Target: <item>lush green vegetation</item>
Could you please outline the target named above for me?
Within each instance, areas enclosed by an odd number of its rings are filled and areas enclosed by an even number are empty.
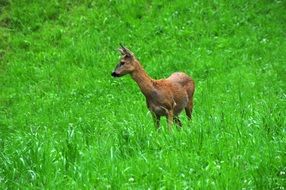
[[[0,129],[0,189],[94,189],[148,189],[286,189],[286,82],[285,78],[286,66],[286,1],[190,1],[124,1],[54,0],[48,1],[26,0],[1,0],[0,5],[0,72],[1,76]],[[144,97],[130,77],[115,79],[109,75],[119,59],[117,49],[120,41],[136,54],[149,74],[155,78],[163,78],[176,71],[183,71],[191,75],[196,83],[195,104],[193,120],[188,124],[185,114],[181,115],[184,127],[181,131],[174,130],[171,134],[167,130],[157,133],[154,129],[151,116],[146,107]],[[163,126],[166,130],[166,121],[162,121]]]

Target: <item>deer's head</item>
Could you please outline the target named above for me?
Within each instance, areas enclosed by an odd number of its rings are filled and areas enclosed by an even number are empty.
[[[116,66],[114,70],[111,75],[114,77],[120,77],[125,75],[128,74],[132,73],[135,69],[135,58],[133,53],[122,45],[120,44],[121,47],[118,49],[122,56],[121,55],[120,61]]]

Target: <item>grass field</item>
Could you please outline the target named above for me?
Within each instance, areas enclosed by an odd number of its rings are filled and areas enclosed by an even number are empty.
[[[286,189],[286,30],[286,1],[273,0],[249,1],[244,0],[232,1],[124,1],[54,0],[48,1],[26,0],[0,0],[0,77],[1,82],[0,117],[0,189],[183,189]],[[147,72],[155,79],[167,77],[175,71],[183,71],[192,76],[196,83],[195,103],[193,119],[189,124],[184,112],[181,116],[184,130],[168,132],[166,119],[161,122],[164,130],[160,133],[156,132],[144,98],[135,82],[128,76],[117,79],[112,78],[110,74],[119,60],[117,49],[120,42],[132,50],[139,59]]]

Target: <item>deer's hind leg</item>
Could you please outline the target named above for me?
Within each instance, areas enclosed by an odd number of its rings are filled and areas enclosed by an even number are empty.
[[[154,122],[154,124],[157,130],[161,129],[160,128],[160,116],[155,114],[156,113],[152,113],[152,117]]]
[[[185,109],[187,117],[188,117],[188,120],[191,120],[192,116],[193,108],[193,98],[191,98],[188,103]]]
[[[176,127],[181,128],[182,127],[182,123],[177,115],[176,117],[175,115],[174,119],[174,123],[178,126]]]
[[[194,81],[191,80],[187,88],[185,89],[187,89],[187,93],[189,98],[189,102],[188,102],[186,107],[185,108],[186,113],[188,120],[191,120],[192,119],[193,105],[193,98],[195,90],[195,86]]]

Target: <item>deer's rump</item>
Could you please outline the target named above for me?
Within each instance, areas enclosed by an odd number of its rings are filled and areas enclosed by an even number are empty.
[[[177,72],[175,73],[174,73],[169,77],[165,80],[171,81],[169,82],[174,83],[178,83],[188,91],[193,91],[194,87],[194,83],[192,79],[186,74],[182,72]]]
[[[194,91],[194,83],[192,79],[189,76],[182,72],[175,72],[177,73],[173,73],[170,77],[169,76],[166,80],[173,84],[173,85],[179,87],[176,89],[182,89],[180,90],[175,91],[174,98],[176,103],[175,110],[175,114],[177,114],[181,112],[183,108],[185,108],[189,102],[192,98]]]

